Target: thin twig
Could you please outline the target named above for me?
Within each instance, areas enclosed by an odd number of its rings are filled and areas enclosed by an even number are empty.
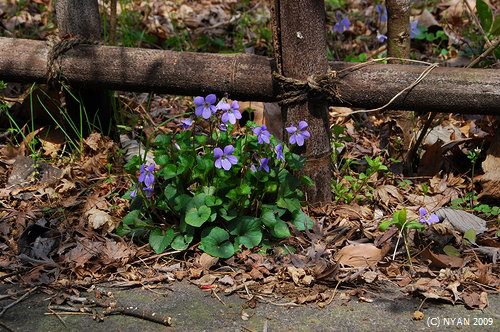
[[[471,68],[484,59],[497,48],[500,44],[500,38],[499,38],[484,52],[470,63],[470,64],[465,67],[467,68]]]
[[[467,0],[462,0],[464,1],[469,11],[469,13],[472,17],[474,21],[479,29],[483,38],[488,46],[491,46],[491,43],[482,27],[480,22],[476,15],[475,15],[473,10]]]
[[[23,300],[29,295],[33,292],[38,289],[38,285],[37,287],[32,288],[19,298],[13,302],[5,306],[0,313],[0,317],[10,308],[17,304]]]
[[[61,322],[65,327],[67,329],[69,329],[68,325],[66,323],[58,313],[53,310],[49,307],[48,310],[56,316]]]
[[[388,102],[384,105],[380,107],[374,109],[362,110],[354,111],[343,114],[339,114],[338,116],[349,116],[353,114],[379,111],[387,107],[394,102],[394,100],[407,91],[411,89],[421,82],[431,71],[439,65],[440,64],[430,64],[420,75],[414,82],[405,88],[403,89],[398,93]],[[353,67],[348,67],[351,68],[356,66],[351,66]],[[388,59],[392,59],[390,58],[385,58]],[[376,59],[376,60],[380,60],[381,59]]]
[[[15,332],[15,330],[11,328],[7,325],[1,321],[0,322],[0,327],[4,328],[5,329],[10,332]]]

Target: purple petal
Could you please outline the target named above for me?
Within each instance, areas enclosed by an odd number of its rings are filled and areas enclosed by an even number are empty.
[[[431,214],[429,218],[429,222],[432,224],[433,223],[439,223],[440,221],[439,217],[435,214]]]
[[[137,190],[132,190],[134,191],[130,192],[130,197],[132,198],[136,198],[137,194]]]
[[[214,157],[218,159],[218,158],[222,157],[223,153],[223,151],[219,148],[215,148],[214,151]]]
[[[420,217],[424,216],[428,213],[427,212],[426,208],[422,207],[420,208],[419,209],[419,213]]]
[[[299,134],[302,135],[304,139],[310,138],[310,133],[307,131],[303,131]]]
[[[232,113],[228,113],[229,122],[234,125],[236,123],[236,119],[234,114]]]
[[[203,108],[203,110],[202,117],[205,119],[211,118],[210,117],[212,113],[210,109],[211,108]]]
[[[304,139],[303,135],[299,134],[297,135],[296,136],[296,141],[298,146],[303,146],[304,144]]]
[[[289,140],[290,144],[295,144],[297,141],[297,135],[295,134],[293,134],[291,135]]]
[[[222,158],[218,158],[220,159],[216,159],[215,162],[215,167],[220,169],[222,166]]]
[[[221,120],[223,123],[227,123],[229,121],[229,117],[228,112],[227,112],[223,114],[221,118]]]
[[[199,96],[198,96],[194,98],[194,104],[197,106],[203,106],[203,105],[205,101],[203,97]]]
[[[151,164],[147,167],[148,172],[149,171],[150,172],[154,172],[155,166],[155,164],[153,163]]]
[[[231,162],[228,159],[224,158],[219,159],[221,160],[222,166],[226,171],[230,169],[232,165],[231,166]]]
[[[152,197],[152,196],[154,192],[154,188],[152,187],[147,187],[143,189],[145,193],[145,196],[148,198]]]
[[[205,99],[206,102],[212,105],[215,104],[216,100],[216,95],[214,94],[209,94]]]
[[[227,145],[224,149],[224,154],[227,155],[232,154],[234,151],[234,147],[231,145]]]
[[[308,125],[306,121],[300,121],[298,127],[300,131],[303,131],[306,127],[307,129]]]
[[[195,115],[197,116],[201,116],[203,112],[204,108],[203,106],[200,106],[196,108],[195,111]]]
[[[236,109],[233,109],[233,113],[236,119],[241,119],[242,117],[241,113]]]
[[[258,136],[259,136],[262,129],[261,127],[257,127],[253,129],[253,133]]]
[[[222,100],[217,104],[216,108],[219,110],[227,111],[230,107],[230,105],[226,102]]]
[[[226,155],[226,159],[232,164],[237,164],[238,162],[238,158],[236,156],[232,155],[228,155],[227,157]]]
[[[231,105],[231,107],[233,110],[237,110],[239,109],[239,105],[238,101],[233,101]]]
[[[292,133],[296,132],[297,128],[293,126],[285,128],[286,129],[288,133],[292,134]]]

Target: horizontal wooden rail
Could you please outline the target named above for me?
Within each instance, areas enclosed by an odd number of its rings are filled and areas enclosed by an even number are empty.
[[[227,91],[230,97],[239,100],[274,101],[278,91],[272,77],[274,69],[273,60],[262,56],[239,54],[213,54],[102,46],[98,45],[80,45],[62,55],[62,73],[71,85],[96,86],[106,89],[129,91],[153,91],[159,93],[186,95],[199,95],[214,93],[221,96]],[[455,113],[500,114],[500,70],[449,68],[437,68],[431,71],[419,84],[396,99],[390,108],[422,111],[431,111]],[[372,64],[350,71],[344,71],[339,74],[338,90],[342,100],[338,105],[360,108],[375,108],[384,105],[395,95],[416,80],[426,67],[421,66]],[[46,74],[48,47],[44,41],[4,38],[0,38],[0,80],[22,82],[46,82]],[[330,68],[339,72],[353,65],[352,63],[330,62]]]

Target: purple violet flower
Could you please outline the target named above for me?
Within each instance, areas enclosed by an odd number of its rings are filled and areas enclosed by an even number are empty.
[[[239,105],[237,101],[233,101],[231,107],[230,106],[224,114],[223,114],[221,119],[223,123],[227,123],[228,121],[232,124],[234,125],[235,124],[237,119],[241,119],[241,114],[239,111]]]
[[[222,98],[216,106],[216,110],[218,110],[227,111],[230,107],[229,103],[227,102],[226,98]]]
[[[381,43],[385,42],[385,41],[387,38],[387,36],[383,34],[380,34],[377,30],[377,40]]]
[[[262,127],[257,127],[253,129],[253,133],[258,136],[258,142],[259,144],[263,144],[264,142],[268,144],[270,143],[270,133],[265,125],[262,125]]]
[[[348,18],[344,18],[342,14],[340,12],[336,12],[337,23],[335,23],[334,28],[334,32],[341,34],[346,30],[349,30],[350,26],[350,22]]]
[[[291,135],[289,139],[290,144],[296,144],[299,146],[303,146],[304,144],[304,140],[310,138],[310,133],[305,129],[309,126],[308,125],[305,121],[300,121],[298,127],[298,128],[294,126],[288,127],[286,128],[287,132]]]
[[[429,226],[433,224],[433,223],[437,223],[440,222],[439,217],[435,214],[429,214],[425,208],[421,207],[419,210],[420,217],[419,221],[422,223],[427,223]]]
[[[183,126],[183,130],[185,130],[192,125],[192,121],[189,117],[189,119],[181,120],[181,122]]]
[[[379,19],[381,23],[383,23],[387,21],[387,10],[385,6],[380,5],[376,5],[376,12]]]
[[[275,148],[274,147],[276,154],[276,159],[279,160],[285,161],[284,157],[283,156],[283,148],[281,143],[277,144]]]
[[[257,172],[257,170],[256,166],[252,163],[250,167],[250,170],[253,172]]]
[[[154,190],[153,186],[149,187],[147,187],[143,188],[146,197],[149,198],[153,196]]]
[[[227,130],[227,128],[225,124],[224,123],[220,124],[219,130],[220,129],[222,131],[226,132]]]
[[[219,148],[214,148],[215,166],[217,168],[224,168],[224,170],[228,170],[233,166],[231,165],[237,164],[238,160],[237,157],[232,155],[234,151],[234,147],[232,145],[228,145],[224,148],[224,152]]]
[[[137,197],[137,189],[136,189],[131,192],[130,193],[130,197],[133,199]]]
[[[418,28],[418,21],[414,21],[410,23],[410,38],[413,39],[414,39],[416,35],[420,34],[420,30]]]
[[[259,169],[258,170],[264,169],[268,174],[270,170],[269,169],[268,163],[270,158],[261,158],[260,163]]]
[[[206,119],[210,118],[211,114],[216,112],[216,107],[213,105],[216,101],[216,95],[214,94],[209,94],[204,98],[200,96],[198,96],[194,98],[194,103],[197,107],[195,111],[196,116],[201,116],[205,119]]]
[[[146,167],[145,164],[141,164],[140,174],[138,179],[139,183],[143,182],[146,187],[152,187],[152,186],[154,182],[154,178],[153,171],[154,173],[155,164],[153,163]]]

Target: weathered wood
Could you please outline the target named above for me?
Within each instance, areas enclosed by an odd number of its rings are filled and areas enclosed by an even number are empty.
[[[214,93],[221,96],[228,91],[231,98],[240,100],[275,101],[277,90],[273,85],[272,72],[275,68],[273,60],[262,56],[239,54],[211,54],[100,46],[81,45],[63,55],[62,72],[70,84],[93,86],[105,89],[190,95]],[[500,114],[500,70],[484,69],[444,68],[437,67],[425,79],[411,90],[396,99],[390,108],[428,112],[435,111],[439,112],[485,114]],[[338,89],[343,101],[337,105],[361,108],[374,108],[384,105],[397,93],[412,83],[421,74],[425,67],[420,66],[371,64],[351,71],[340,72],[356,64],[340,62],[329,62],[330,69],[338,71],[339,80]],[[48,47],[44,41],[6,38],[0,38],[0,80],[16,82],[46,82],[46,71]]]
[[[56,0],[56,14],[59,37],[62,38],[77,37],[88,40],[97,41],[102,41],[101,22],[99,13],[97,0]],[[94,128],[89,125],[94,124],[103,131],[106,132],[111,129],[112,117],[112,112],[109,95],[108,91],[95,86],[91,87],[83,85],[72,85],[70,88],[71,93],[65,91],[66,103],[67,110],[74,123],[79,124],[81,117],[81,111],[82,105],[92,123],[81,127],[85,136],[89,134]],[[77,100],[72,96],[76,96]]]
[[[275,57],[280,73],[287,77],[296,79],[305,80],[311,75],[325,74],[328,70],[328,63],[326,51],[326,22],[324,2],[315,0],[275,0],[273,10],[273,35],[275,46]],[[298,173],[309,177],[315,182],[315,187],[303,188],[309,202],[330,202],[332,197],[331,184],[332,173],[331,162],[331,148],[329,131],[328,108],[326,100],[304,101],[282,106],[283,128],[290,126],[297,127],[300,121],[307,121],[311,138],[307,140],[303,147],[295,147],[297,152],[307,158],[304,168]],[[284,137],[289,137],[289,134],[284,132]]]

